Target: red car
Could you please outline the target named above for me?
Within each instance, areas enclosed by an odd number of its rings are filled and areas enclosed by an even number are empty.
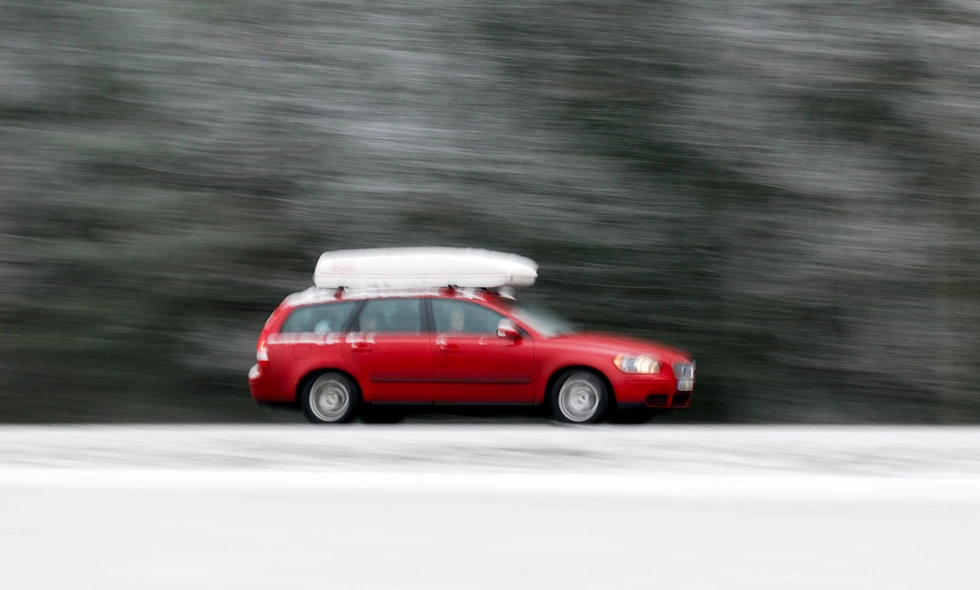
[[[553,314],[517,303],[507,285],[525,285],[534,278],[472,278],[432,257],[430,248],[412,260],[403,257],[415,249],[393,251],[351,251],[323,254],[330,261],[379,252],[385,268],[397,269],[399,281],[378,281],[378,269],[359,268],[346,262],[332,266],[342,277],[323,278],[318,267],[318,285],[287,297],[268,319],[258,340],[257,361],[248,374],[251,396],[257,403],[299,406],[310,423],[344,423],[359,414],[364,421],[395,420],[406,406],[461,405],[548,405],[557,421],[594,424],[608,416],[630,421],[643,421],[659,410],[689,407],[693,390],[695,363],[686,353],[639,339],[579,331]],[[440,265],[447,271],[410,273],[412,269]],[[490,286],[432,285],[442,281]]]

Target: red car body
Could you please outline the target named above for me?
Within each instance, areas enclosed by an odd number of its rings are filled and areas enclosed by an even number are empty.
[[[356,386],[359,406],[371,408],[389,405],[547,405],[557,382],[571,371],[588,372],[599,378],[605,387],[609,411],[687,408],[691,402],[695,364],[685,352],[643,340],[606,334],[571,331],[556,320],[523,307],[492,289],[419,289],[352,291],[313,288],[287,297],[267,320],[258,340],[257,361],[249,373],[250,393],[257,403],[302,406],[304,388],[314,376],[327,372],[345,375]],[[646,357],[645,373],[626,372],[617,366],[617,359],[633,359]],[[386,326],[367,325],[366,313],[391,309]],[[448,323],[452,313],[474,323],[455,332]]]

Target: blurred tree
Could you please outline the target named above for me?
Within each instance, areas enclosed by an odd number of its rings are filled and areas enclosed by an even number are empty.
[[[973,27],[980,11],[965,5],[900,3],[888,11],[867,3],[803,3],[780,0],[567,2],[395,3],[327,2],[101,0],[87,3],[7,0],[0,13],[0,421],[263,419],[249,401],[245,379],[261,322],[284,295],[307,286],[319,252],[344,247],[439,244],[496,248],[526,254],[541,262],[541,282],[521,296],[545,302],[588,327],[622,330],[685,347],[700,361],[695,407],[675,420],[798,421],[976,421],[980,412],[973,385],[980,376],[980,333],[977,171],[980,119]]]

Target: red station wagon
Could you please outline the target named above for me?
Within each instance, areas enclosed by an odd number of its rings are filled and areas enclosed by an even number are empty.
[[[695,363],[686,353],[643,340],[612,335],[579,332],[563,320],[546,311],[517,303],[506,284],[495,287],[428,286],[441,280],[494,284],[508,281],[478,280],[457,274],[410,273],[412,268],[438,266],[427,249],[424,258],[406,262],[391,254],[393,250],[344,251],[378,253],[398,274],[400,280],[383,282],[381,287],[314,287],[287,297],[267,320],[258,340],[256,363],[249,372],[250,392],[256,403],[299,406],[307,420],[314,423],[344,423],[359,415],[364,422],[397,420],[408,406],[510,405],[547,406],[559,422],[596,423],[607,417],[633,422],[644,421],[660,410],[689,407],[694,383]],[[324,284],[379,284],[356,279],[368,275],[347,262],[332,267],[346,276]]]

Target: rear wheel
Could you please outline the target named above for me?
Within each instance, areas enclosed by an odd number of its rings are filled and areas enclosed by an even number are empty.
[[[302,406],[303,414],[310,423],[341,423],[348,422],[353,419],[360,397],[357,385],[349,378],[342,374],[334,372],[329,372],[318,375],[307,382],[302,393]]]
[[[554,415],[557,420],[570,423],[587,424],[599,422],[605,414],[609,403],[609,393],[605,384],[596,374],[585,370],[576,370],[565,375],[556,382],[551,393],[551,403]]]

